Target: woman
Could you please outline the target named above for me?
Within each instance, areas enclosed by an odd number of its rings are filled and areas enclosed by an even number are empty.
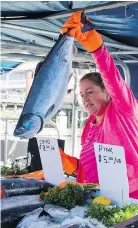
[[[110,54],[103,43],[102,37],[96,30],[92,29],[91,31],[81,32],[81,28],[84,26],[81,20],[81,12],[75,12],[65,23],[61,30],[62,34],[67,32],[72,36],[89,52],[90,52],[100,73],[90,73],[85,75],[80,82],[80,93],[84,106],[91,116],[82,135],[82,148],[78,162],[76,158],[70,157],[62,152],[61,155],[65,172],[69,164],[71,163],[69,173],[73,172],[77,173],[77,181],[84,183],[98,183],[98,175],[95,155],[94,150],[94,142],[116,145],[124,147],[127,167],[127,172],[129,183],[129,188],[130,192],[138,191],[138,107],[137,102],[131,90],[122,78]]]

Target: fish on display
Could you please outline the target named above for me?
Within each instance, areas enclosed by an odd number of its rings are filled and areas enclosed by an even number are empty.
[[[23,178],[1,178],[1,184],[5,191],[7,196],[8,197],[20,195],[27,195],[38,194],[42,192],[42,191],[46,192],[47,191],[49,187],[53,187],[53,185],[43,180],[32,178],[25,179]]]
[[[49,225],[50,217],[51,216],[45,215],[39,216],[42,214],[43,210],[43,208],[38,208],[26,214],[20,221],[17,225],[16,228],[31,228],[29,227],[33,228],[35,227],[40,228],[47,227]]]
[[[60,227],[59,224],[60,223],[66,218],[68,217],[69,213],[69,211],[63,207],[50,204],[44,204],[46,205],[42,208],[39,208],[28,213],[25,216],[19,223],[17,226],[17,228],[21,228],[38,227],[54,227]],[[40,225],[42,226],[39,226]]]
[[[44,124],[50,120],[56,113],[59,109],[62,103],[65,93],[67,90],[68,83],[71,73],[73,54],[75,53],[76,49],[73,43],[74,39],[67,34],[65,35],[60,35],[58,40],[49,53],[44,61],[37,66],[33,83],[25,103],[20,117],[16,127],[14,131],[14,136],[22,138],[27,138],[27,139],[31,138],[43,128]]]
[[[31,212],[27,213],[23,219],[18,223],[17,228],[36,228],[40,227],[43,228],[47,227],[54,228],[96,228],[94,227],[100,228],[104,228],[106,227],[95,219],[85,218],[84,217],[84,212],[85,210],[81,207],[77,207],[75,212],[66,210],[65,208],[53,205],[46,204],[44,208],[39,208]],[[50,212],[52,212],[52,217],[50,213]],[[75,207],[74,210],[75,211]]]
[[[66,218],[69,214],[69,210],[68,210],[65,208],[60,206],[49,204],[45,204],[44,208],[44,212],[45,211],[52,217],[57,219],[61,219]]]
[[[40,201],[40,195],[25,195],[21,196],[14,196],[2,199],[1,200],[1,226],[2,228],[11,227],[16,227],[15,224],[17,224],[24,215],[29,212],[35,209],[42,207],[44,207],[44,202]]]

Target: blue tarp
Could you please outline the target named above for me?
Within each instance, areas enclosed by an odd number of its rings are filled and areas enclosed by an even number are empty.
[[[96,24],[96,28],[103,34],[112,39],[130,45],[138,47],[138,3],[137,3],[126,6],[121,6],[116,8],[87,13],[90,19]],[[31,18],[36,19],[41,17],[45,17],[50,14],[57,12],[65,12],[66,10],[70,10],[74,9],[79,8],[85,9],[86,7],[99,6],[103,6],[109,3],[112,3],[112,1],[56,1],[50,1],[22,2],[6,1],[1,3],[1,12],[2,16],[8,16],[13,15],[18,16],[23,15],[27,17],[24,20],[24,26],[25,24],[25,20]],[[67,18],[66,17],[54,20],[50,19],[49,21],[57,25],[61,26]],[[32,23],[32,26],[38,27],[38,23],[36,22]],[[19,21],[13,24],[20,24]],[[47,27],[48,30],[51,31],[51,28]],[[42,26],[39,22],[39,28]]]
[[[20,62],[8,61],[1,61],[1,69],[3,69],[5,71],[9,71],[18,66],[19,64],[20,66]]]
[[[87,15],[93,22],[96,26],[96,28],[100,33],[104,35],[104,41],[116,44],[126,45],[130,47],[130,50],[137,51],[133,54],[124,54],[118,55],[122,48],[118,47],[108,47],[109,50],[118,52],[118,54],[113,56],[114,58],[118,58],[124,61],[126,60],[133,61],[135,60],[135,63],[129,64],[131,70],[132,80],[132,88],[135,92],[135,93],[138,98],[138,74],[137,76],[138,68],[138,4],[137,2],[133,3],[133,4],[129,2],[121,6],[122,2],[108,1],[33,1],[27,1],[23,2],[19,1],[2,1],[1,4],[1,9],[2,23],[13,25],[18,25],[23,26],[29,28],[40,29],[43,31],[47,31],[59,33],[59,29],[63,24],[68,17],[69,16],[65,16],[59,17],[55,19],[54,14],[58,13],[62,14],[77,9],[89,9],[93,7],[95,8],[95,12],[86,12]],[[35,44],[51,48],[51,43],[45,41],[45,37],[49,39],[49,41],[53,41],[53,37],[50,35],[39,34],[20,30],[10,29],[2,26],[1,30],[2,34],[1,38],[2,40],[22,42],[26,43],[28,39],[32,42],[35,41]],[[7,66],[7,63],[2,59],[2,64],[3,70],[13,67],[13,64]],[[115,4],[118,6],[111,9],[107,9],[107,5]],[[76,42],[76,46],[83,51],[82,47],[80,47]],[[53,18],[45,18],[50,15],[53,15]],[[97,10],[97,7],[101,7],[102,8]],[[30,54],[36,56],[33,52]]]
[[[138,64],[127,64],[127,65],[129,68],[130,73],[131,77],[131,82],[130,86],[133,92],[134,93],[136,98],[138,99]],[[119,65],[118,68],[120,72],[124,79],[124,73],[121,67]]]

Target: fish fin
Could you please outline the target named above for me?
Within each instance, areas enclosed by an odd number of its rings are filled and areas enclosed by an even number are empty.
[[[69,76],[69,78],[68,83],[69,83],[73,75],[73,70]]]
[[[39,62],[36,66],[34,75],[34,79],[36,77],[39,71],[43,64],[43,61]]]
[[[33,84],[38,74],[38,73],[42,66],[44,62],[42,61],[40,62],[36,65],[34,76],[33,81],[33,83],[31,84]],[[31,87],[27,97],[26,101],[26,103],[32,90],[32,85]]]
[[[73,47],[73,55],[76,55],[77,53],[77,48],[73,43],[72,49]]]
[[[48,110],[45,116],[45,117],[49,115],[47,114],[50,114],[53,110],[55,106],[54,103]]]
[[[44,207],[42,211],[39,215],[38,218],[42,217],[43,216],[49,216],[51,219],[52,217],[49,213],[44,210]]]

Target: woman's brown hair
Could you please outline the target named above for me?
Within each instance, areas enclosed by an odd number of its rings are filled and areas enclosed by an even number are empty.
[[[100,73],[96,72],[90,72],[92,73],[88,73],[83,76],[80,81],[82,81],[86,79],[90,80],[91,81],[97,85],[101,87],[101,89],[105,89],[105,87]]]

